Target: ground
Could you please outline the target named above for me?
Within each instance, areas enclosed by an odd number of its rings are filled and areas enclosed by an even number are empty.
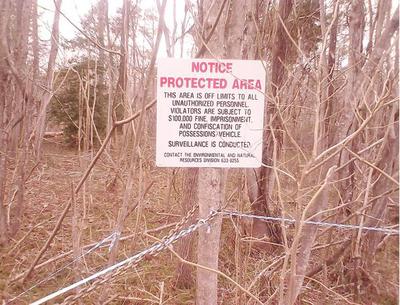
[[[8,247],[1,249],[0,274],[0,299],[10,299],[21,294],[12,304],[27,304],[106,267],[108,255],[108,246],[98,248],[89,253],[85,254],[95,244],[111,234],[114,229],[115,222],[122,199],[123,183],[126,179],[126,170],[119,170],[117,179],[112,163],[106,155],[102,156],[85,185],[75,198],[75,218],[80,236],[81,258],[73,255],[72,238],[74,208],[68,213],[58,234],[39,262],[39,266],[25,282],[21,284],[21,276],[26,271],[52,231],[65,205],[72,196],[73,190],[93,156],[89,153],[78,154],[77,150],[67,146],[57,139],[51,139],[46,142],[43,162],[35,168],[35,162],[30,159],[28,168],[34,168],[26,183],[25,211],[20,230]],[[143,154],[143,158],[136,170],[140,173],[135,182],[132,204],[140,203],[135,211],[129,215],[126,221],[118,259],[122,260],[149,246],[167,233],[181,218],[179,203],[183,189],[181,171],[176,171],[172,180],[172,169],[155,168],[149,154]],[[99,289],[80,300],[83,305],[96,302],[104,290],[109,304],[194,304],[194,289],[177,289],[174,284],[174,276],[178,259],[168,250],[163,250],[158,257],[145,260],[128,272],[109,281]],[[281,247],[269,248],[268,253],[249,249],[248,238],[239,235],[241,223],[235,232],[235,220],[225,219],[222,232],[222,248],[220,256],[220,270],[266,301],[274,292],[279,280],[279,270],[283,255]],[[398,283],[397,238],[390,237],[376,259],[378,266],[372,277],[381,281],[382,285],[370,285],[368,289],[370,304],[396,304]],[[315,281],[306,282],[305,289],[299,304],[320,304],[321,300],[326,300],[327,304],[346,304],[337,294],[347,295],[351,285],[343,284],[342,278],[333,272],[327,272],[316,279],[330,282],[335,291],[324,288]],[[245,190],[242,170],[231,171],[231,178],[228,182],[229,207],[235,209],[245,208]],[[220,277],[220,297],[222,304],[254,304],[247,296],[227,279]],[[119,168],[126,168],[126,164],[120,161]],[[335,287],[335,281],[342,283]],[[115,161],[118,155],[113,153]]]

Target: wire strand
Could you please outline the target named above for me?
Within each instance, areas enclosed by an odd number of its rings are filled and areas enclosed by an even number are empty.
[[[9,303],[11,303],[22,297],[24,295],[35,288],[46,282],[62,271],[76,262],[80,260],[85,256],[89,254],[95,250],[102,247],[103,246],[108,242],[112,242],[115,238],[115,233],[113,233],[100,241],[95,245],[88,250],[77,257],[73,260],[57,270],[52,273],[45,278],[29,288],[25,290],[15,297],[10,300]]]
[[[203,225],[208,225],[210,220],[219,214],[229,216],[243,217],[257,219],[268,222],[283,222],[295,224],[297,220],[289,218],[256,215],[225,210],[221,211],[212,210],[207,218],[203,219],[198,219],[197,222],[182,230],[181,231],[172,233],[160,242],[155,243],[151,246],[132,256],[126,259],[93,274],[66,287],[60,289],[30,304],[33,305],[40,305],[61,295],[71,290],[88,283],[97,278],[112,272],[139,262],[147,256],[155,256],[170,245],[183,237],[188,235],[194,232]],[[379,232],[391,235],[399,235],[399,230],[380,227],[369,227],[347,224],[332,223],[316,221],[303,221],[307,224],[328,227],[335,227],[341,229],[362,230],[366,231]],[[106,242],[110,241],[112,242],[115,237],[115,233],[114,233],[103,240],[87,251],[83,256],[100,247]],[[30,288],[11,300],[11,302],[15,300],[35,287],[48,280],[49,277]],[[72,263],[72,262],[50,275],[52,276],[64,269]]]
[[[395,235],[399,235],[399,230],[389,229],[391,228],[371,227],[362,226],[347,224],[342,224],[325,222],[313,221],[304,221],[305,224],[309,224],[314,225],[328,227],[334,227],[342,229],[352,229],[356,230],[360,229],[366,231],[370,231],[381,232],[386,234]],[[296,223],[296,219],[285,218],[281,217],[263,216],[251,214],[241,213],[233,211],[228,211],[221,211],[218,213],[225,215],[258,219],[267,222],[279,222]]]
[[[140,252],[126,259],[106,268],[95,273],[87,277],[68,286],[58,290],[30,304],[33,305],[39,305],[51,300],[65,293],[90,282],[97,278],[112,272],[118,270],[123,267],[136,263],[148,256],[156,256],[160,252],[175,242],[183,237],[192,233],[202,226],[208,224],[210,220],[218,214],[218,211],[211,211],[208,217],[204,219],[198,219],[197,222],[184,229],[169,236],[166,239],[156,243]]]

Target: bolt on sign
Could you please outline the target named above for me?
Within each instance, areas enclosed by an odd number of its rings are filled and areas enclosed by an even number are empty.
[[[265,79],[265,68],[261,61],[245,60],[180,59],[167,58],[158,60],[157,91],[157,127],[156,150],[156,165],[162,167],[225,167],[248,168],[261,167],[261,162],[263,131]]]

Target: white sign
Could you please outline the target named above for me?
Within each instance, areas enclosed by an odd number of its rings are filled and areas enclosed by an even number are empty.
[[[156,151],[156,165],[162,167],[227,167],[246,168],[261,167],[263,130],[265,79],[265,68],[261,61],[245,60],[180,59],[167,58],[158,60],[157,95],[157,128]]]

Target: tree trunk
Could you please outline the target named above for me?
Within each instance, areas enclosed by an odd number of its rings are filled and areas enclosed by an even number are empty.
[[[285,64],[290,42],[288,37],[284,28],[293,6],[293,0],[280,0],[278,11],[280,18],[276,17],[275,26],[276,28],[272,53],[271,90],[274,100],[267,103],[265,114],[264,125],[269,127],[264,129],[263,154],[262,160],[264,165],[259,169],[247,171],[249,198],[252,204],[252,210],[254,214],[261,215],[273,215],[270,203],[273,191],[273,172],[270,167],[274,166],[272,158],[275,140],[277,148],[277,159],[279,157],[283,141],[282,127],[276,113],[279,105],[275,104],[279,101],[280,88],[283,82],[285,75]],[[264,224],[258,223],[255,225],[266,227],[268,234],[273,242],[281,243],[282,239],[282,235],[279,224]],[[272,128],[274,132],[274,137],[271,132]]]
[[[107,70],[108,82],[107,86],[108,90],[107,116],[107,123],[106,128],[107,134],[112,130],[113,126],[113,113],[114,109],[113,102],[114,101],[113,94],[113,84],[114,80],[113,73],[113,67],[112,65],[113,61],[112,54],[108,52],[107,61]],[[107,47],[111,50],[111,37],[109,20],[108,15],[108,0],[102,0],[102,4],[101,6],[103,10],[104,17],[107,37]],[[110,144],[107,148],[108,151],[112,145],[112,140]]]
[[[120,60],[118,76],[118,80],[116,88],[115,100],[113,101],[113,105],[119,105],[116,110],[117,119],[120,119],[121,117],[125,117],[127,107],[128,93],[128,71],[129,49],[128,43],[129,39],[129,19],[130,1],[124,0],[123,3],[122,13],[121,36],[121,40],[120,51],[121,55]],[[124,136],[128,135],[125,133],[130,127],[130,123],[126,126],[121,126]]]
[[[327,139],[327,145],[328,147],[332,145],[334,141],[336,131],[333,124],[334,123],[334,119],[333,115],[336,108],[334,108],[336,100],[335,96],[334,70],[335,72],[336,56],[337,35],[338,21],[338,17],[333,20],[331,31],[330,30],[328,53],[328,61],[327,65],[328,71],[327,81],[328,83],[328,88],[325,115],[325,127]]]
[[[199,169],[198,186],[199,218],[206,218],[213,209],[215,210],[221,207],[224,196],[223,192],[224,188],[223,183],[222,170],[213,168]],[[197,261],[200,265],[217,270],[218,266],[221,226],[222,218],[217,216],[210,225],[201,227],[199,233],[197,255]],[[216,305],[218,298],[218,281],[217,274],[198,267],[197,274],[196,305]]]
[[[376,162],[376,166],[384,171],[392,177],[398,174],[398,165],[396,161],[399,154],[399,131],[395,122],[399,114],[398,110],[398,106],[393,105],[391,114],[389,118],[384,120],[389,122],[388,126],[392,126],[387,129],[379,160]],[[389,188],[387,187],[393,184],[389,181],[378,172],[375,170],[372,176],[373,185],[371,195],[377,198],[368,214],[369,216],[366,222],[365,226],[373,227],[377,227],[386,219],[389,200],[389,195],[382,196]],[[366,242],[364,248],[364,252],[370,267],[373,264],[378,244],[385,234],[369,231],[371,232],[366,233]]]
[[[224,58],[224,49],[221,43],[224,30],[219,22],[222,18],[218,14],[221,8],[226,14],[230,14],[225,1],[217,0],[218,1],[204,0],[199,8],[199,14],[198,21],[203,27],[199,29],[197,35],[202,37],[202,39],[198,38],[196,42],[198,49],[204,48],[204,37],[207,37],[214,27],[215,31],[208,43],[204,57],[211,57]],[[199,168],[198,190],[199,218],[206,218],[213,209],[215,210],[220,207],[224,197],[223,191],[224,185],[222,170],[213,168]],[[197,249],[197,263],[212,269],[218,269],[218,259],[222,218],[218,216],[214,220],[210,225],[199,229]],[[218,281],[217,274],[197,267],[196,278],[197,283],[196,290],[196,305],[216,305],[218,301]]]
[[[280,305],[294,305],[300,293],[309,263],[312,248],[316,238],[318,228],[316,225],[304,224],[304,220],[321,221],[323,211],[328,208],[329,194],[329,186],[333,176],[336,166],[333,166],[328,169],[329,164],[327,161],[321,168],[318,177],[325,176],[325,180],[322,183],[316,190],[310,201],[304,206],[302,205],[303,199],[306,195],[304,190],[308,190],[310,187],[307,180],[315,181],[306,175],[306,168],[303,172],[298,188],[298,195],[296,201],[298,205],[297,210],[297,220],[295,234],[290,251],[290,275],[288,279],[288,289],[285,297],[280,299]],[[329,139],[328,138],[329,123],[330,119],[328,116],[329,84],[329,76],[334,62],[330,61],[330,55],[326,53],[326,48],[329,36],[336,39],[336,34],[331,32],[338,16],[338,1],[336,3],[333,14],[332,26],[328,27],[326,19],[324,1],[319,1],[319,8],[321,27],[321,35],[323,39],[322,46],[316,80],[316,87],[317,96],[315,108],[314,133],[313,156],[316,156],[328,148]],[[331,42],[328,51],[332,51],[332,40]],[[319,185],[320,183],[319,179],[315,180]]]
[[[8,167],[9,157],[8,153],[9,149],[9,133],[10,131],[8,127],[11,120],[11,112],[8,100],[12,98],[9,95],[9,88],[11,85],[11,73],[9,73],[9,67],[5,60],[0,60],[0,89],[2,93],[0,96],[0,145],[2,153],[0,153],[0,246],[5,245],[8,241],[8,233],[7,210],[5,205],[6,191],[6,182],[8,171]],[[11,1],[3,1],[1,4],[0,17],[0,58],[8,58],[10,55],[8,51],[7,34],[7,27],[11,14]]]
[[[35,151],[37,160],[40,160],[42,151],[42,142],[46,127],[46,121],[47,109],[51,99],[53,95],[53,82],[55,66],[55,62],[57,57],[59,42],[59,26],[60,12],[62,0],[57,0],[55,3],[55,10],[51,38],[51,47],[49,56],[47,72],[46,81],[47,87],[42,99],[42,103],[39,112],[37,122],[35,138]]]
[[[184,176],[185,174],[183,185],[184,193],[181,200],[181,207],[182,215],[186,215],[190,211],[194,205],[198,204],[197,194],[198,178],[198,168],[190,168],[185,170]],[[178,288],[191,288],[193,285],[192,267],[179,261],[176,271],[176,275],[175,286]],[[190,235],[180,240],[177,244],[177,252],[180,256],[186,260],[193,261],[194,259],[194,245],[195,235]]]
[[[4,204],[5,200],[5,185],[7,174],[7,161],[8,163],[7,153],[2,153],[0,156],[0,246],[5,244],[8,239],[8,235],[7,212],[6,208]],[[7,98],[5,94],[0,96],[0,127],[4,131],[7,124],[6,118],[7,120],[6,109],[6,102]],[[1,92],[6,92],[7,88],[8,80],[7,74],[2,72],[3,70],[0,62],[0,86]],[[5,150],[8,146],[8,134],[4,132],[0,132],[0,146]],[[2,52],[0,50],[0,56],[2,56]],[[1,22],[5,19],[1,18]]]
[[[130,212],[134,210],[137,206],[132,203],[133,190],[136,166],[140,157],[138,155],[138,151],[144,131],[143,125],[146,109],[146,102],[150,88],[151,81],[154,76],[154,70],[156,58],[160,44],[162,31],[162,26],[166,4],[166,0],[163,0],[160,14],[155,46],[152,52],[151,60],[148,69],[146,76],[145,85],[143,89],[141,113],[137,129],[137,134],[134,140],[133,149],[133,153],[129,160],[128,175],[122,201],[122,204],[119,210],[114,230],[116,237],[115,241],[111,247],[108,262],[109,266],[113,265],[117,259],[119,248],[119,239],[124,227],[125,221]],[[104,302],[104,298],[106,297],[106,291],[104,291],[100,296],[100,302]]]

